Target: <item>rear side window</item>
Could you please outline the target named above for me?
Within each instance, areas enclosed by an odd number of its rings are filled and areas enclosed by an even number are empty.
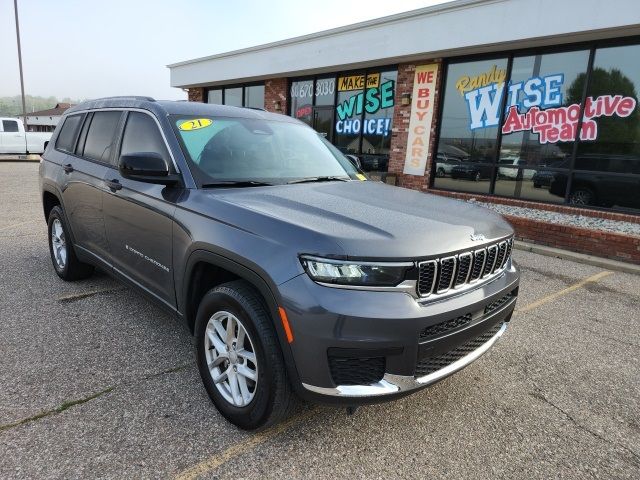
[[[17,121],[13,120],[3,120],[2,123],[4,132],[18,132],[19,130]]]
[[[167,164],[169,163],[169,155],[163,139],[156,123],[152,117],[146,114],[138,112],[130,112],[126,124],[123,137],[121,149],[121,155],[144,152],[154,152],[160,154]]]
[[[122,113],[118,111],[101,111],[94,113],[87,135],[84,147],[83,156],[93,160],[109,164],[115,141],[118,124]]]
[[[59,134],[56,140],[56,149],[67,152],[73,153],[74,146],[77,133],[81,124],[82,116],[80,115],[71,115],[66,118]]]

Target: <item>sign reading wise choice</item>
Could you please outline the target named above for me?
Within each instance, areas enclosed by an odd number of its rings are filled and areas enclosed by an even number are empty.
[[[438,64],[416,66],[412,98],[412,104],[405,163],[403,173],[407,174],[424,176],[428,156],[434,107],[434,97],[438,72]]]

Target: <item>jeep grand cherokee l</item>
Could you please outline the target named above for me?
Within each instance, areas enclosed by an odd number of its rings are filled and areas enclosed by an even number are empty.
[[[196,360],[206,391],[219,411],[230,421],[245,429],[261,428],[285,417],[297,399],[354,406],[396,398],[429,385],[468,365],[491,347],[504,331],[514,309],[520,276],[511,261],[513,229],[498,215],[477,206],[367,180],[337,149],[301,122],[288,117],[250,109],[185,102],[162,102],[144,97],[116,97],[82,103],[66,111],[40,164],[40,181],[53,266],[60,277],[68,281],[87,277],[96,267],[131,285],[183,321],[195,336]]]

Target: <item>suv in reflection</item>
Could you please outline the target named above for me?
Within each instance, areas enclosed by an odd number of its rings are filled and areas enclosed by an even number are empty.
[[[640,157],[623,155],[590,154],[590,155],[577,156],[569,196],[569,202],[574,205],[610,207],[616,206],[636,209],[640,208]],[[549,193],[565,198],[568,180],[568,174],[564,172],[555,172],[550,182]]]
[[[504,332],[517,300],[519,275],[511,260],[513,230],[499,215],[478,206],[369,181],[336,148],[303,123],[286,116],[248,109],[188,102],[162,102],[142,97],[113,98],[85,102],[66,111],[40,164],[40,181],[52,261],[56,274],[67,281],[87,277],[97,267],[136,289],[182,321],[196,337],[196,362],[206,390],[216,407],[228,420],[245,429],[261,428],[285,417],[298,399],[351,406],[393,399],[434,383],[466,366],[488,350]]]

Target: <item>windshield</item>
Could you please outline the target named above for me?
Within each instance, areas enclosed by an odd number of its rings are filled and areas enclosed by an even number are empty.
[[[358,172],[348,159],[338,150],[309,127],[292,123],[257,119],[222,117],[197,117],[173,116],[172,122],[192,171],[199,186],[220,182],[256,182],[274,184],[282,184],[319,177],[326,179],[358,179]]]

